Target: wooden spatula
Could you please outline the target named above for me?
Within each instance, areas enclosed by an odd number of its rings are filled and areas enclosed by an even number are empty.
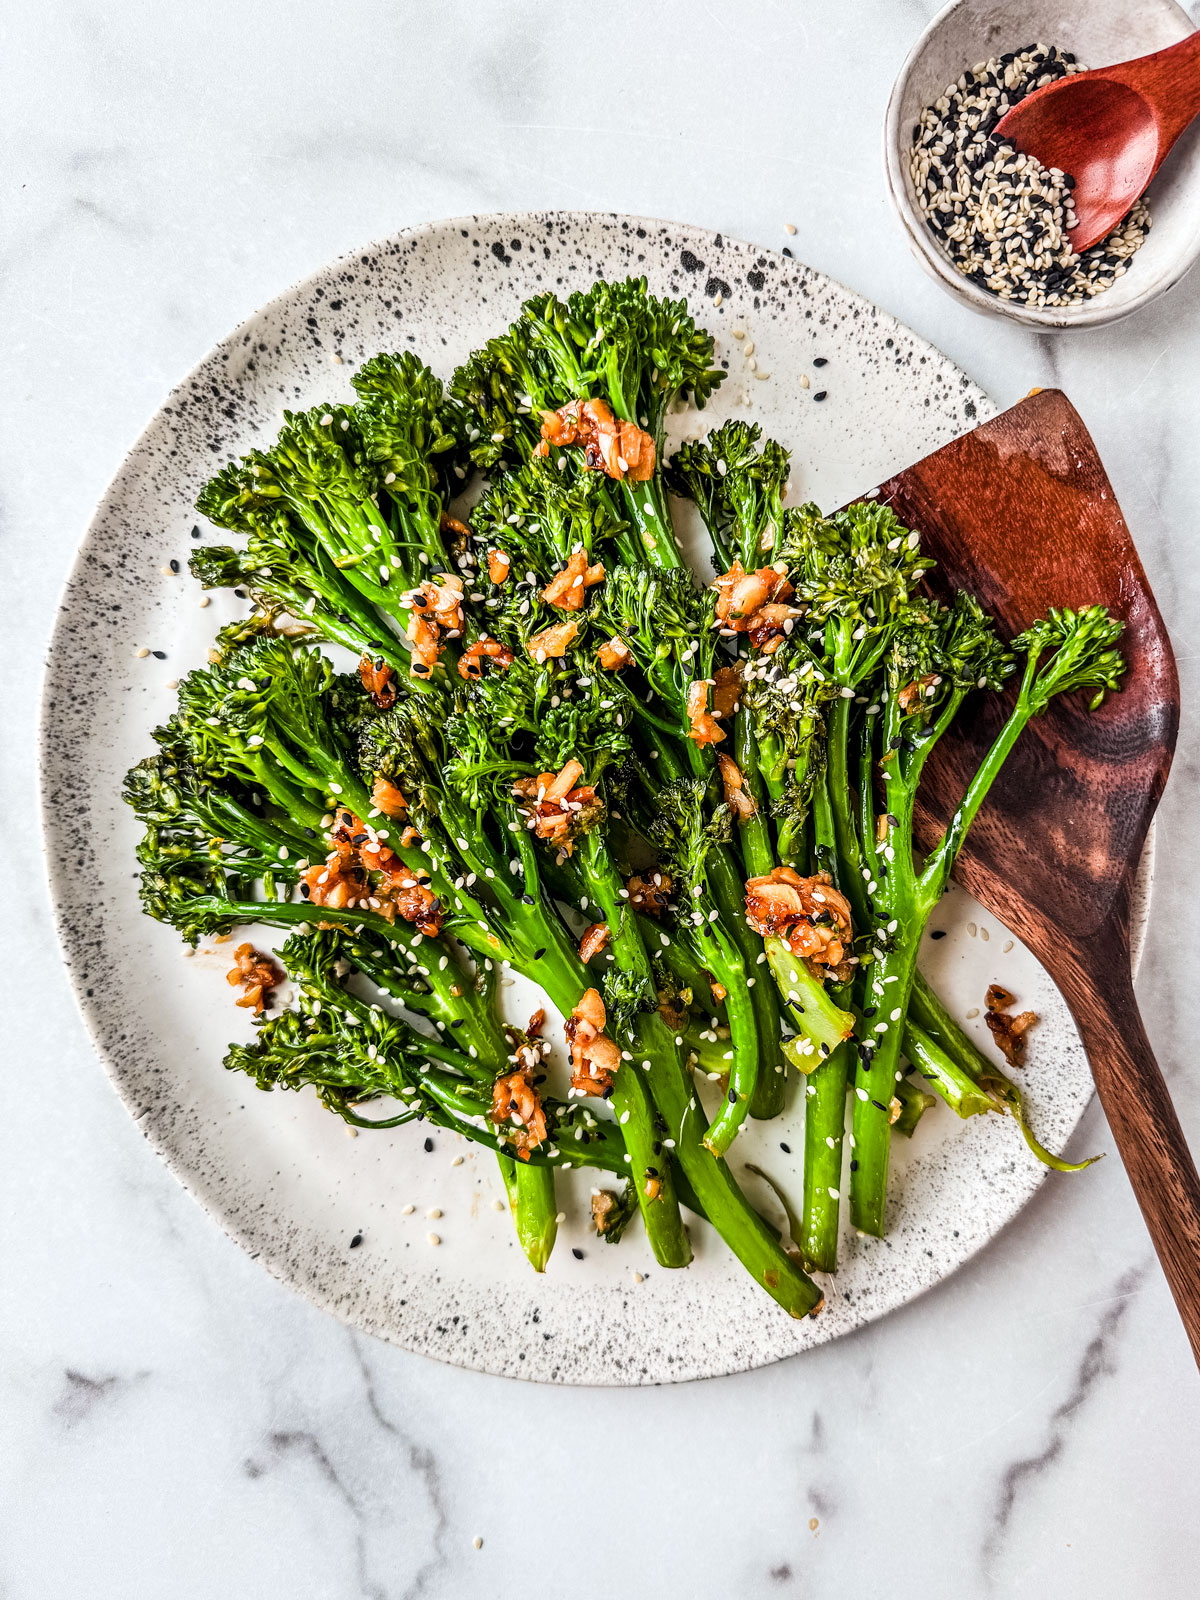
[[[881,485],[880,493],[939,563],[941,581],[973,591],[1013,635],[1055,604],[1103,603],[1126,623],[1123,647],[1130,665],[1124,688],[1091,714],[1078,696],[1060,698],[1023,734],[972,829],[956,870],[965,887],[1027,944],[1054,978],[1078,1026],[1105,1111],[1197,1359],[1200,1364],[1200,1181],[1137,1010],[1130,970],[1130,896],[1145,837],[1171,763],[1179,715],[1178,680],[1170,642],[1116,499],[1087,430],[1064,394],[1043,390]],[[1000,698],[980,696],[937,747],[923,784],[919,837],[926,847],[936,839],[1004,717]]]

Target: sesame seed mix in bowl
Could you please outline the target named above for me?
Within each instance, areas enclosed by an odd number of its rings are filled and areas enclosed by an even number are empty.
[[[1070,53],[1039,43],[990,59],[966,72],[923,112],[914,129],[910,170],[918,202],[928,225],[960,273],[1001,298],[1044,308],[1077,305],[1113,286],[1145,239],[1150,226],[1150,210],[1141,199],[1106,238],[1079,256],[1072,251],[1069,234],[1076,221],[1072,200],[1074,178],[1056,168],[1047,168],[993,135],[999,119],[1028,94],[1064,76],[1085,70]]]

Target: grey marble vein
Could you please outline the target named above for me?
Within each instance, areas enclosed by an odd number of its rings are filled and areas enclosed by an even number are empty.
[[[1151,1270],[1150,1262],[1124,1271],[1101,1308],[1095,1332],[1083,1350],[1068,1393],[1046,1418],[1046,1442],[1034,1453],[1012,1461],[1004,1468],[998,1488],[992,1526],[983,1548],[985,1580],[992,1578],[1001,1547],[1010,1534],[1014,1517],[1036,1489],[1037,1483],[1061,1457],[1072,1435],[1070,1426],[1079,1410],[1087,1403],[1103,1378],[1115,1376],[1119,1368],[1118,1337],[1131,1302]]]

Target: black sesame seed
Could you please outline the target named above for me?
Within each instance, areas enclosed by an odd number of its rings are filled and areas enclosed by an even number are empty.
[[[823,390],[816,392],[813,396],[814,402],[823,402],[827,397],[827,391]]]
[[[159,650],[155,650],[151,652],[155,659],[162,660],[167,659],[166,652]]]
[[[191,537],[198,540],[201,536],[201,531],[198,525],[193,525],[191,532]]]
[[[888,1108],[878,1101],[872,1098],[871,1104],[881,1111],[886,1112]]]
[[[432,1153],[434,1149],[434,1143],[431,1137],[427,1137],[424,1141],[423,1148],[426,1153]]]
[[[235,596],[240,599],[247,599],[247,594],[245,590],[240,588],[235,588],[234,591]]]
[[[534,952],[533,960],[540,960],[546,953],[545,947],[541,947]]]
[[[849,1164],[850,1170],[853,1172],[859,1170],[859,1162],[857,1158],[852,1158]]]
[[[785,1142],[781,1141],[779,1147],[784,1153],[791,1154],[791,1146]]]
[[[738,1097],[736,1092],[733,1088],[729,1089],[727,1098],[730,1104],[736,1104]]]
[[[812,365],[816,368],[822,368],[828,364],[828,358],[822,357],[817,357],[813,359]]]
[[[360,1247],[363,1241],[363,1235],[360,1233],[356,1233],[349,1242],[349,1249],[355,1249]]]
[[[930,937],[934,940],[939,940],[946,937],[946,930],[937,929],[932,931]]]
[[[575,1259],[580,1260],[584,1260],[584,1251],[578,1247],[572,1247],[572,1254]]]
[[[177,575],[180,571],[180,564],[178,560],[174,558],[170,558],[169,564],[171,571]]]

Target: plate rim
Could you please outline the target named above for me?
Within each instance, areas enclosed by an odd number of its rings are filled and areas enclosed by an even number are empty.
[[[282,1259],[263,1250],[243,1225],[193,1184],[183,1158],[140,1110],[106,1040],[98,1002],[86,994],[74,959],[79,952],[72,929],[65,923],[61,855],[52,848],[57,823],[48,802],[53,760],[48,722],[59,633],[67,613],[66,602],[81,573],[89,540],[107,513],[124,476],[163,414],[221,349],[232,346],[265,315],[357,257],[465,225],[529,228],[532,220],[566,225],[602,221],[675,231],[777,259],[835,287],[851,301],[874,312],[969,381],[962,394],[992,409],[995,404],[985,390],[936,345],[865,295],[806,262],[718,229],[697,224],[604,209],[535,208],[527,210],[467,213],[424,221],[346,250],[299,277],[262,303],[213,344],[171,387],[151,413],[109,477],[76,544],[59,589],[42,676],[36,728],[36,794],[46,881],[59,955],[90,1042],[110,1084],[143,1137],[180,1186],[222,1233],[284,1286],[353,1330],[365,1332],[412,1353],[466,1370],[561,1386],[607,1388],[696,1382],[765,1367],[859,1331],[914,1303],[953,1275],[1005,1232],[1039,1192],[1049,1171],[1039,1164],[1026,1197],[1006,1219],[930,1283],[916,1284],[898,1300],[854,1327],[802,1348],[718,1361],[704,1373],[618,1376],[611,1383],[498,1370],[443,1350],[420,1349],[406,1342],[400,1330],[355,1307],[342,1305],[332,1291],[288,1271]],[[1144,910],[1135,938],[1135,970],[1140,957],[1149,907],[1149,880]],[[1141,872],[1150,880],[1154,850],[1154,824],[1152,820]],[[1094,1089],[1071,1130],[1072,1138],[1094,1097]]]

